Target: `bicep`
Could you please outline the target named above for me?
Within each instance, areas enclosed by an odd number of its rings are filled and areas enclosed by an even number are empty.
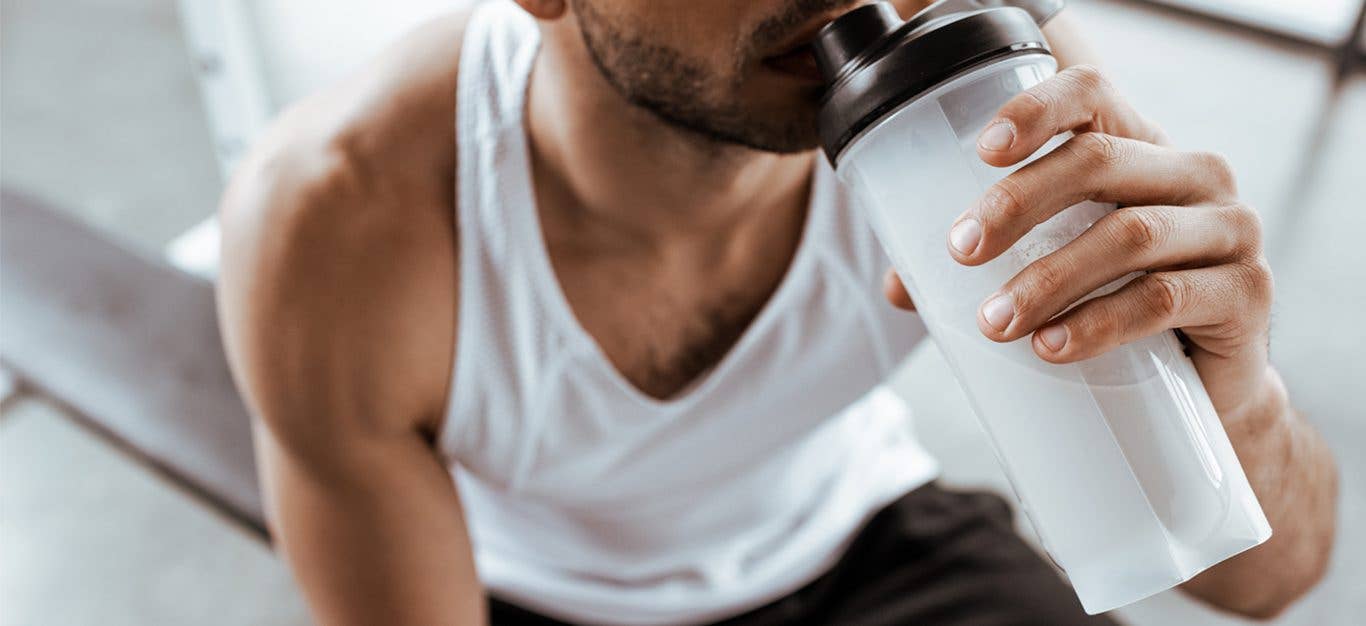
[[[319,624],[474,624],[483,622],[484,600],[475,574],[470,545],[456,489],[448,471],[419,434],[346,446],[345,450],[301,454],[282,446],[264,425],[257,425],[257,451],[275,538],[291,567]]]
[[[406,624],[474,624],[483,621],[483,597],[475,572],[468,535],[454,481],[421,424],[417,401],[407,401],[390,383],[384,361],[328,359],[305,348],[322,340],[274,339],[270,345],[243,350],[260,352],[264,357],[245,367],[254,371],[243,376],[256,420],[254,431],[258,461],[274,538],[292,570],[318,623],[329,625]],[[345,352],[352,341],[336,335],[334,348]],[[269,333],[243,333],[268,339]]]

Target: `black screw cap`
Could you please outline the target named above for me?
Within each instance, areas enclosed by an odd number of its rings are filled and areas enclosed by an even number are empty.
[[[877,41],[900,26],[902,22],[894,7],[889,2],[875,2],[849,11],[821,29],[812,44],[819,71],[827,83],[833,82],[844,66]]]

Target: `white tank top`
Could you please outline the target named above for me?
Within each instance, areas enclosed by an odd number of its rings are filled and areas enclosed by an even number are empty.
[[[525,90],[539,41],[535,20],[508,1],[481,5],[467,26],[458,79],[458,219],[460,286],[456,361],[450,404],[439,443],[458,482],[481,580],[492,594],[562,620],[601,624],[666,624],[717,619],[762,605],[802,586],[831,566],[867,518],[888,502],[933,478],[938,467],[913,437],[909,414],[899,397],[879,385],[925,332],[917,316],[897,311],[881,299],[881,276],[887,264],[867,225],[851,207],[824,160],[815,168],[805,229],[791,265],[771,299],[724,358],[678,396],[662,402],[637,390],[618,372],[574,316],[554,274],[538,223],[523,119]]]

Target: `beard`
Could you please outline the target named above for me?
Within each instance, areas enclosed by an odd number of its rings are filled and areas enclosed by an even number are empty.
[[[603,77],[621,97],[668,124],[717,143],[738,145],[765,152],[788,153],[806,151],[819,145],[816,122],[821,87],[813,85],[793,90],[789,101],[761,105],[745,101],[744,89],[755,69],[761,67],[759,55],[786,40],[816,16],[852,3],[848,0],[794,0],[780,13],[761,21],[748,35],[730,43],[729,67],[711,67],[702,59],[691,57],[681,51],[646,39],[639,31],[615,22],[598,12],[590,0],[573,0],[572,4],[588,54]]]

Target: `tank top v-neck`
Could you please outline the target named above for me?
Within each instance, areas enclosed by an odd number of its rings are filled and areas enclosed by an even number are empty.
[[[446,421],[438,442],[458,483],[480,579],[490,593],[544,614],[572,622],[634,625],[692,623],[722,618],[767,603],[816,578],[835,561],[864,521],[885,504],[933,478],[938,466],[915,440],[907,406],[881,383],[925,333],[918,319],[881,301],[881,275],[888,265],[872,234],[823,161],[817,159],[802,238],[790,266],[773,295],[723,359],[677,396],[661,401],[643,393],[622,376],[576,318],[557,281],[538,222],[524,122],[526,88],[540,39],[534,20],[510,2],[494,1],[477,8],[464,36],[457,95],[457,211],[460,283],[456,360]]]

